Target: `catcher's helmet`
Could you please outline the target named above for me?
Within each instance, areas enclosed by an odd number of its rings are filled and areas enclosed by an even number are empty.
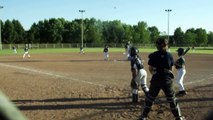
[[[130,50],[130,56],[132,57],[138,54],[139,52],[139,50],[135,47],[131,47]]]
[[[179,56],[182,55],[183,55],[184,51],[184,49],[182,48],[178,48],[178,50],[177,51]]]

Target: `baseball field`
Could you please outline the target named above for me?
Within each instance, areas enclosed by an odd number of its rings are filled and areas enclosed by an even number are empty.
[[[0,87],[2,92],[6,94],[9,98],[29,120],[137,120],[144,103],[144,96],[142,92],[140,95],[140,103],[136,104],[131,104],[131,92],[130,83],[131,77],[130,62],[125,60],[124,50],[110,49],[109,53],[110,57],[110,61],[104,61],[102,49],[90,50],[85,49],[85,54],[79,54],[79,49],[70,50],[30,50],[31,58],[22,58],[23,52],[22,50],[18,51],[18,54],[14,54],[12,50],[7,54],[0,54],[0,70],[1,74],[0,79]],[[186,63],[186,73],[184,83],[188,93],[187,95],[178,99],[182,113],[185,116],[186,120],[204,120],[210,114],[213,109],[213,57],[212,50],[204,51],[205,52],[195,51],[191,51],[185,55]],[[170,111],[169,105],[161,91],[159,97],[159,101],[154,104],[152,110],[149,115],[149,120],[174,120],[173,116]],[[149,53],[155,51],[154,50],[140,50],[140,56],[144,59],[145,69],[147,70],[148,76],[147,82],[149,83],[151,76],[149,72],[147,63]],[[175,59],[177,59],[177,54],[172,49],[172,53]],[[178,91],[177,86],[174,79],[175,90]],[[176,70],[173,70],[174,74],[176,75]]]

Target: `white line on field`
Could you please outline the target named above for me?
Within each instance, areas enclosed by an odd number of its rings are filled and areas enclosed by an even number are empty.
[[[106,87],[106,86],[101,84],[97,84],[92,82],[81,80],[79,80],[79,79],[68,76],[64,76],[51,72],[44,71],[32,69],[30,68],[28,68],[17,66],[5,64],[0,63],[0,65],[4,67],[8,67],[17,69],[22,70],[33,72],[39,74],[41,74],[53,77],[64,79],[75,81],[89,84],[98,86],[102,87]],[[190,85],[201,82],[211,79],[213,79],[213,77],[209,77],[209,78],[198,80],[196,80],[192,82],[186,82],[185,85]]]
[[[53,77],[64,79],[75,81],[89,84],[98,86],[103,87],[105,87],[105,85],[93,83],[93,82],[86,81],[77,79],[78,78],[74,78],[69,76],[64,76],[54,73],[45,71],[37,70],[30,68],[28,68],[17,66],[5,64],[0,63],[0,66],[13,68],[21,70],[23,70],[36,73],[39,74],[41,74]]]
[[[213,77],[209,77],[209,78],[198,80],[191,82],[186,82],[185,85],[189,85],[201,82],[211,79],[213,79]]]

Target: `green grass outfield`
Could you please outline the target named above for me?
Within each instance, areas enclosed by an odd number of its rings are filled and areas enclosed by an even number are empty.
[[[69,53],[74,52],[78,53],[80,51],[79,48],[46,48],[44,49],[31,49],[29,50],[31,54],[45,54],[49,53],[50,54],[65,53]],[[198,54],[213,54],[213,49],[195,49],[194,51],[192,50],[191,50],[187,53],[191,54],[189,53]],[[103,52],[103,48],[84,48],[85,53],[90,52]],[[7,50],[0,50],[0,55],[10,55],[14,54],[13,50],[9,49],[5,49]],[[140,48],[139,51],[142,52],[148,52],[150,53],[156,51],[156,49],[154,48]],[[124,48],[109,48],[109,52],[124,52]],[[19,49],[17,50],[18,54],[23,54],[24,52],[24,50],[23,49]],[[170,48],[170,50],[172,53],[176,52],[177,48]]]

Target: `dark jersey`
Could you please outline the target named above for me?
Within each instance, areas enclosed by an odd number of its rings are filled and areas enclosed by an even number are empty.
[[[148,64],[153,67],[154,67],[155,71],[155,74],[153,76],[151,81],[157,81],[162,80],[160,81],[165,80],[163,81],[171,80],[172,78],[170,70],[172,70],[172,66],[174,65],[174,60],[172,55],[171,54],[171,53],[164,51],[157,51],[149,55],[149,59]]]
[[[182,57],[180,57],[180,59],[179,57],[175,63],[176,70],[177,69],[184,68],[185,66],[185,59]]]
[[[27,52],[28,52],[28,48],[24,48],[24,51]]]
[[[139,70],[144,68],[142,61],[139,57],[132,57],[131,62],[131,69],[135,69]]]
[[[126,49],[130,46],[129,45],[127,42],[125,45],[125,49]]]
[[[104,50],[104,52],[108,52],[109,48],[108,50],[108,47],[105,47]]]

